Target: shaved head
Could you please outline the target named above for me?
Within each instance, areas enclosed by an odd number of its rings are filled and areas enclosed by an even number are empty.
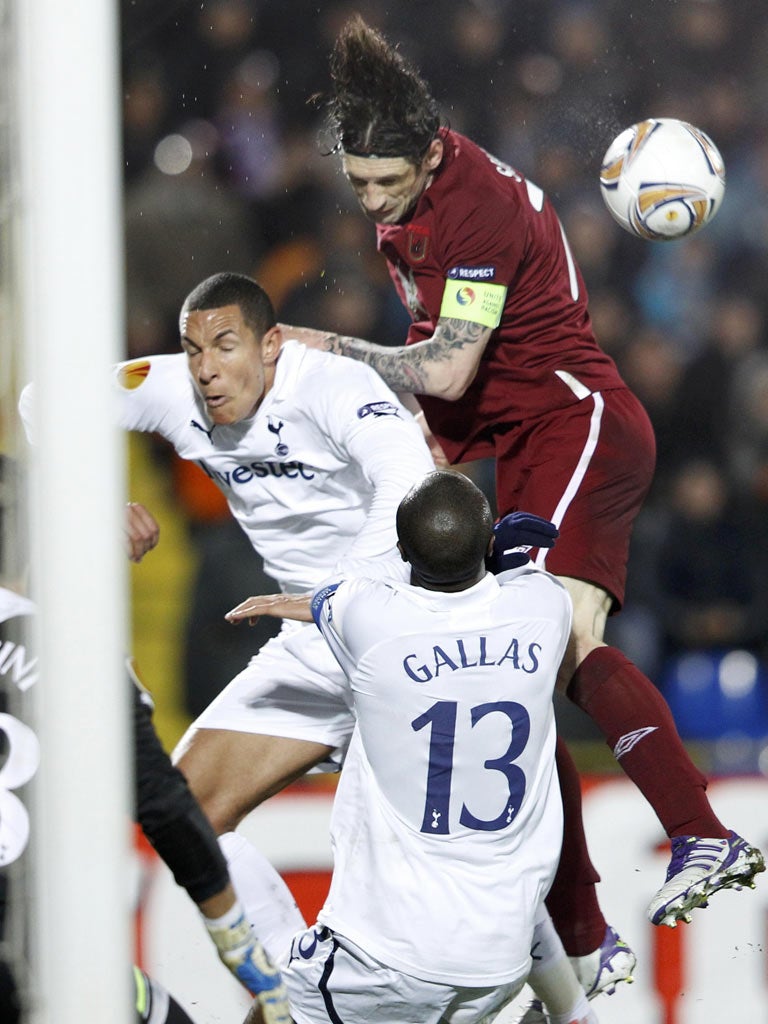
[[[415,583],[431,589],[461,589],[476,582],[485,573],[485,559],[493,531],[493,516],[487,499],[481,490],[464,475],[453,470],[439,470],[429,474],[408,492],[398,507],[396,523],[399,542],[403,555],[411,564]]]

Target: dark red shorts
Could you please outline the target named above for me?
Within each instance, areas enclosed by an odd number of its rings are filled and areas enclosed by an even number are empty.
[[[559,527],[560,536],[542,564],[553,574],[573,577],[597,584],[615,598],[614,612],[623,604],[631,529],[652,481],[655,464],[655,440],[650,420],[638,399],[627,388],[594,393],[567,407],[518,424],[496,437],[497,504],[499,516],[520,509],[549,518]]]

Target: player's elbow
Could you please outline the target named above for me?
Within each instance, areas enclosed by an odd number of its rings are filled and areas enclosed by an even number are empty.
[[[444,379],[441,383],[439,389],[434,392],[435,396],[447,401],[453,402],[461,399],[468,389],[473,379],[474,374],[468,375],[463,374],[454,374]]]

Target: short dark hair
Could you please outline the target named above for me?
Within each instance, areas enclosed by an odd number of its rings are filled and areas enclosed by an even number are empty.
[[[440,129],[440,117],[437,104],[423,78],[381,34],[356,15],[344,24],[338,36],[330,58],[333,93],[329,105],[329,126],[339,148],[352,155],[403,157],[414,163],[421,160]]]
[[[397,510],[396,523],[398,537],[404,554],[419,577],[430,584],[454,584],[469,581],[483,565],[493,530],[493,517],[488,500],[481,490],[466,476],[455,470],[436,470],[412,487],[402,500]]]
[[[217,309],[231,305],[237,305],[241,309],[244,321],[257,337],[261,338],[269,330],[276,325],[276,316],[271,300],[265,291],[254,279],[242,274],[230,272],[222,272],[211,276],[200,283],[188,294],[181,308],[181,314],[191,311]]]

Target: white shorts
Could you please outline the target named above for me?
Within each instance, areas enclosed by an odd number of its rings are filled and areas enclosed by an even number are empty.
[[[344,674],[314,623],[301,625],[286,623],[280,633],[265,644],[238,675],[229,683],[193,723],[193,728],[212,728],[314,741],[335,748],[329,760],[313,770],[339,771],[354,725],[354,715],[350,705],[351,695]]]
[[[287,966],[282,966],[281,971],[288,990],[293,1018],[297,1024],[439,1024],[489,1024],[504,1005],[517,996],[525,984],[525,978],[492,987],[469,988],[421,980],[392,969],[373,959],[344,937],[319,924],[295,936]]]

